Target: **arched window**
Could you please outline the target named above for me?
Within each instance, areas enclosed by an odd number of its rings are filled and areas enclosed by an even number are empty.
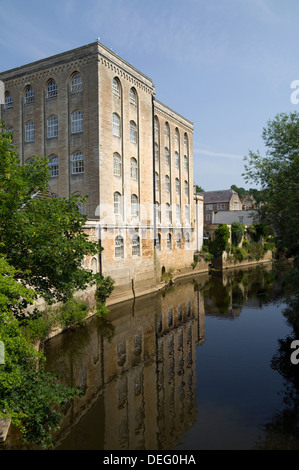
[[[187,232],[185,235],[185,249],[189,249],[190,247],[190,234]]]
[[[83,153],[79,152],[77,152],[72,155],[72,174],[79,174],[84,173],[84,160]]]
[[[121,89],[119,79],[115,77],[112,82],[112,91],[113,95],[118,97],[119,99],[121,95]]]
[[[185,222],[188,224],[190,224],[190,213],[189,206],[187,205],[185,205]]]
[[[184,144],[185,150],[189,151],[188,150],[188,137],[186,133],[184,135]]]
[[[30,86],[27,86],[25,90],[24,103],[26,105],[34,102],[34,92],[33,88],[29,85]]]
[[[114,113],[113,112],[112,121],[113,131],[113,135],[117,137],[120,137],[120,118],[118,114]]]
[[[78,111],[74,111],[71,115],[71,132],[72,134],[79,133],[83,132],[83,112],[80,110],[76,110]]]
[[[47,121],[47,138],[51,138],[59,136],[58,135],[58,117],[55,115],[51,116],[50,116]]]
[[[156,249],[160,251],[161,249],[161,234],[159,233],[157,234],[156,243]]]
[[[47,96],[46,94],[47,99],[52,99],[57,97],[58,93],[58,88],[56,83],[55,80],[51,79],[48,83],[47,90]]]
[[[170,166],[170,155],[169,150],[166,146],[165,149],[165,161],[166,165]]]
[[[71,80],[71,84],[70,89],[71,93],[77,93],[82,91],[83,87],[82,79],[81,75],[77,72],[75,73],[74,73]]]
[[[155,162],[158,166],[159,162],[159,147],[157,143],[154,144],[155,156]]]
[[[118,235],[115,239],[115,257],[118,258],[124,258],[124,240],[122,236]]]
[[[189,192],[189,186],[188,181],[185,180],[184,183],[184,187],[185,195],[188,196]]]
[[[166,211],[166,221],[169,222],[171,221],[171,215],[170,204],[168,203],[167,202],[165,207]]]
[[[179,233],[177,233],[177,248],[180,249],[181,247],[181,234]]]
[[[156,171],[155,174],[155,191],[159,191],[159,175]]]
[[[175,152],[175,167],[178,168],[179,168],[179,154],[176,150]]]
[[[166,192],[170,192],[170,179],[168,175],[166,175],[165,178],[165,190]]]
[[[138,197],[134,194],[132,194],[131,197],[131,215],[135,217],[138,216]]]
[[[35,139],[35,123],[31,121],[30,121],[25,124],[25,142],[33,142]]]
[[[134,143],[137,143],[137,127],[135,122],[134,121],[130,121],[130,141]]]
[[[180,205],[178,204],[176,204],[176,221],[179,223],[181,220],[181,216]]]
[[[135,89],[136,88],[131,88],[129,92],[129,96],[130,104],[134,106],[137,106],[137,93]]]
[[[158,222],[161,222],[161,208],[159,202],[156,202],[156,217]]]
[[[167,233],[167,249],[171,250],[172,248],[172,238],[170,233]]]
[[[118,192],[114,192],[114,214],[116,215],[120,215],[121,213],[121,194]]]
[[[55,155],[51,155],[50,158],[49,164],[48,164],[50,172],[50,176],[51,178],[59,176],[58,175],[58,157]]]
[[[155,135],[155,139],[157,139],[159,134],[159,121],[157,116],[155,116],[154,119],[154,127]]]
[[[119,154],[115,152],[113,155],[113,174],[116,176],[121,176],[121,158]]]
[[[6,92],[5,95],[4,109],[11,109],[13,106],[13,101],[12,94],[10,92]]]
[[[131,158],[130,163],[130,170],[131,178],[135,180],[137,180],[137,160],[135,158]]]
[[[178,178],[176,178],[175,181],[175,186],[176,194],[180,194],[180,182]]]
[[[138,235],[137,235],[133,237],[132,242],[132,255],[135,256],[140,256],[140,239]]]
[[[176,146],[180,145],[179,144],[179,132],[177,127],[175,130],[175,133],[174,135]]]
[[[187,173],[188,171],[188,158],[185,154],[184,156],[184,169]]]

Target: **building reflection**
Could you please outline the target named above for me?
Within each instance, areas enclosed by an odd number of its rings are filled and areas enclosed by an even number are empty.
[[[107,449],[111,450],[136,449],[171,449],[178,445],[181,437],[195,422],[197,413],[196,402],[196,346],[205,339],[204,322],[204,302],[201,292],[194,287],[206,283],[206,275],[201,275],[195,282],[183,280],[165,291],[110,307],[109,321],[95,318],[90,319],[85,327],[53,338],[46,347],[48,369],[55,370],[63,384],[83,387],[84,395],[69,406],[56,439],[56,449]]]

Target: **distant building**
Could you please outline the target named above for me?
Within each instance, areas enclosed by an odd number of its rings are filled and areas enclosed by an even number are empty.
[[[104,249],[100,257],[87,260],[88,267],[114,278],[117,286],[123,286],[124,290],[134,282],[136,288],[153,285],[160,279],[162,270],[190,268],[194,252],[201,244],[203,200],[201,196],[195,197],[193,187],[193,123],[155,99],[155,87],[152,80],[97,41],[97,42],[1,73],[0,79],[5,84],[5,103],[0,108],[0,117],[4,119],[7,130],[13,131],[13,143],[17,146],[22,165],[33,156],[45,155],[50,158],[50,190],[55,195],[68,198],[72,194],[88,195],[87,203],[79,209],[88,216],[86,230]]]

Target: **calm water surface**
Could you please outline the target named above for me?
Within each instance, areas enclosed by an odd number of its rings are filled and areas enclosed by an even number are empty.
[[[67,409],[61,429],[56,437],[56,449],[156,450],[187,449],[299,449],[297,383],[293,376],[298,373],[290,361],[293,330],[282,313],[286,306],[282,300],[281,282],[270,264],[266,267],[199,276],[182,280],[165,291],[111,307],[107,320],[90,319],[86,326],[51,339],[46,348],[48,367],[56,372],[64,384],[83,387],[85,394]]]

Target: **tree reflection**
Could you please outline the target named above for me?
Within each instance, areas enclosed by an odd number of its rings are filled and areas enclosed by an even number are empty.
[[[293,364],[291,360],[291,355],[293,351],[291,347],[292,342],[299,339],[299,293],[298,289],[299,269],[293,269],[284,274],[284,299],[287,304],[287,306],[283,313],[289,324],[293,329],[293,333],[285,338],[279,340],[279,347],[272,359],[271,365],[272,369],[276,371],[283,377],[284,381],[283,399],[284,409],[274,414],[270,422],[261,427],[263,434],[259,438],[255,446],[256,449],[277,450],[299,450],[299,364]]]

